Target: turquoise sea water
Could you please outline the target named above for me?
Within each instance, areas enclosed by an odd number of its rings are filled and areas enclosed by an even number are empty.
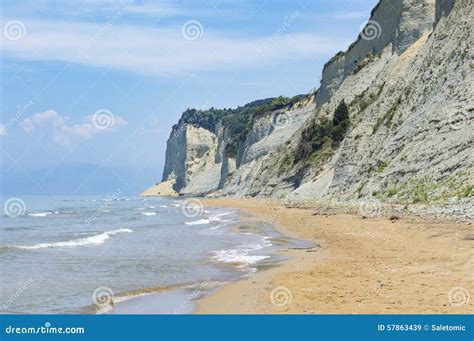
[[[226,281],[252,274],[258,266],[276,258],[277,244],[282,245],[280,236],[269,226],[258,224],[250,226],[240,223],[236,210],[199,207],[199,201],[188,202],[182,199],[127,197],[59,197],[21,196],[12,201],[2,200],[4,211],[0,219],[0,265],[2,272],[0,280],[0,311],[12,313],[65,313],[90,312],[94,302],[94,293],[101,290],[118,297],[126,293],[140,294],[158,288]]]

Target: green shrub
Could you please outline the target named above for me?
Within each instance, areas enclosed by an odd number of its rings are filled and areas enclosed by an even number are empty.
[[[315,120],[302,131],[300,143],[297,146],[294,157],[294,163],[297,163],[315,154],[328,155],[332,154],[331,147],[334,147],[343,140],[350,124],[349,111],[344,101],[341,101],[334,113],[333,119],[331,121],[324,117],[320,118],[319,120]]]
[[[471,185],[467,187],[461,192],[460,197],[470,197],[474,196],[474,185]]]
[[[346,104],[343,99],[338,106],[335,111],[332,122],[333,126],[332,138],[335,144],[341,142],[344,138],[350,123],[349,112],[348,108]]]
[[[377,166],[377,171],[380,173],[382,173],[387,166],[388,164],[385,162],[379,162]]]

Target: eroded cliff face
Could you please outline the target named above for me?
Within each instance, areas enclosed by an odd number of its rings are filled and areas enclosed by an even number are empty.
[[[253,117],[250,127],[232,157],[225,152],[231,138],[225,125],[220,123],[211,129],[182,122],[175,127],[168,142],[167,158],[163,180],[176,179],[175,189],[184,195],[201,195],[267,196],[294,199],[337,198],[342,200],[375,197],[388,201],[417,202],[473,201],[473,116],[474,112],[472,30],[474,3],[468,0],[424,0],[388,1],[382,0],[373,11],[368,25],[378,30],[373,38],[367,28],[345,53],[339,53],[325,65],[320,90],[284,107]],[[341,142],[330,141],[329,136],[321,147],[306,140],[325,122],[330,122],[336,108],[343,100],[348,106],[350,125]]]
[[[165,168],[162,181],[175,180],[174,190],[184,195],[231,194],[237,193],[247,195],[252,183],[252,175],[248,174],[257,168],[257,164],[261,164],[270,153],[274,152],[298,130],[315,108],[314,96],[312,95],[294,105],[290,105],[280,109],[270,111],[256,117],[252,118],[252,127],[246,138],[238,148],[236,155],[230,155],[226,150],[232,139],[229,130],[223,122],[219,120],[212,129],[207,129],[182,120],[174,127],[167,144]]]
[[[358,68],[361,62],[370,54],[375,55],[390,45],[392,53],[400,55],[423,35],[432,30],[435,19],[435,0],[399,0],[395,1],[383,0],[372,11],[370,19],[356,41],[344,53],[340,52],[324,66],[321,85],[317,98],[318,106],[326,103],[339,88],[341,84],[348,75]]]
[[[258,118],[254,120],[253,126],[252,130],[239,150],[237,169],[227,178],[219,195],[254,196],[258,194],[263,195],[272,193],[265,193],[265,187],[267,184],[264,180],[266,171],[263,167],[272,156],[276,153],[280,153],[290,139],[300,128],[315,109],[314,96],[309,96],[306,100],[299,102],[297,106],[283,110],[279,110]]]

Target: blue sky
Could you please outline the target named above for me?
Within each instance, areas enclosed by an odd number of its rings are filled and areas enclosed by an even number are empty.
[[[234,107],[259,98],[306,93],[319,85],[319,79],[324,63],[339,50],[345,50],[356,37],[377,0],[349,0],[327,1],[317,0],[269,1],[208,0],[198,1],[121,1],[99,0],[75,1],[6,1],[1,4],[1,112],[0,131],[2,188],[7,192],[58,193],[57,174],[64,174],[63,194],[92,194],[106,192],[117,186],[127,187],[124,192],[137,192],[161,179],[166,143],[171,127],[186,108]],[[113,124],[97,128],[97,114],[113,120]]]

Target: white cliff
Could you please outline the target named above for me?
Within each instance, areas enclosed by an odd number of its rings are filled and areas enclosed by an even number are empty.
[[[381,0],[373,11],[368,25],[346,52],[340,52],[325,65],[319,91],[262,113],[256,111],[248,120],[247,128],[236,139],[230,128],[235,121],[224,119],[228,112],[219,113],[220,117],[202,122],[182,119],[173,129],[168,144],[163,181],[175,181],[174,190],[184,195],[245,196],[266,196],[295,199],[333,198],[344,200],[375,197],[385,201],[420,202],[473,201],[473,117],[474,111],[472,29],[474,6],[470,0]],[[330,134],[323,146],[311,147],[307,133],[332,120],[335,110],[343,100],[347,105],[350,123],[341,142],[329,141]]]

